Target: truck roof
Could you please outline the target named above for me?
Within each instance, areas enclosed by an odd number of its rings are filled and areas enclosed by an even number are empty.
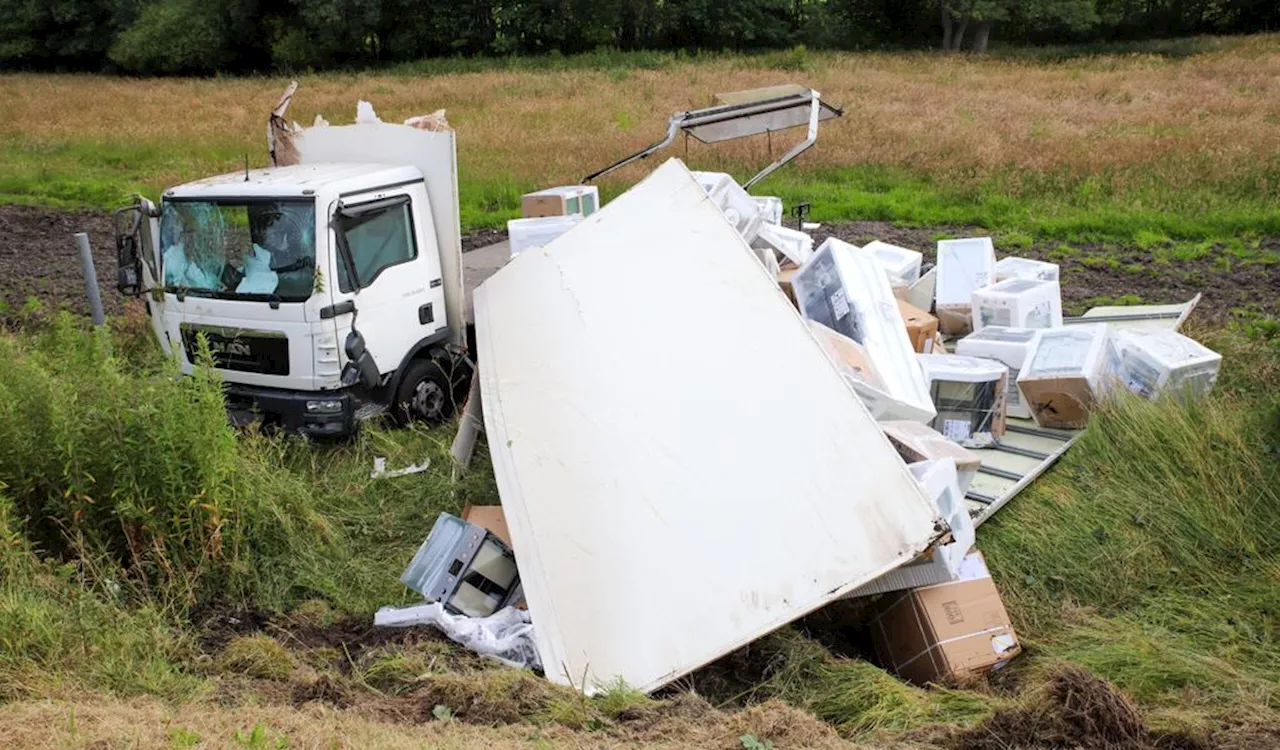
[[[379,187],[423,180],[423,175],[417,167],[408,165],[394,166],[371,163],[323,163],[254,169],[229,173],[179,185],[165,191],[164,198],[265,198],[312,197],[320,188],[335,189],[339,194],[357,192]]]

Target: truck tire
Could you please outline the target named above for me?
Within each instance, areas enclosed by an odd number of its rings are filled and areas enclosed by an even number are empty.
[[[406,368],[393,404],[392,414],[399,424],[422,422],[433,425],[442,423],[450,419],[461,405],[460,398],[465,398],[467,382],[466,372],[467,366],[462,362],[455,363],[453,359],[447,355],[414,359]]]

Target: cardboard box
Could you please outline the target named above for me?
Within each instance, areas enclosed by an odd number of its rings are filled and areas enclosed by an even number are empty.
[[[1166,329],[1122,330],[1117,333],[1117,347],[1120,359],[1119,378],[1133,393],[1148,399],[1155,399],[1163,392],[1168,391],[1179,397],[1197,398],[1206,394],[1217,379],[1222,357],[1194,340],[1175,331]]]
[[[836,238],[828,238],[793,279],[793,286],[802,316],[815,321],[855,341],[865,349],[884,383],[884,393],[891,398],[880,402],[888,411],[874,414],[877,419],[890,418],[929,421],[936,416],[922,373],[914,360],[916,356],[902,321],[886,275],[874,256]]]
[[[938,241],[937,253],[936,309],[942,331],[953,336],[965,335],[973,330],[972,315],[972,292],[994,282],[996,262],[993,245],[990,238],[969,238]]]
[[[883,267],[891,280],[897,279],[903,281],[907,285],[913,284],[919,280],[923,257],[923,253],[876,240],[862,247],[862,251],[872,253]]]
[[[1057,264],[1031,259],[1010,256],[999,260],[996,265],[996,282],[1014,278],[1043,280],[1048,281],[1060,281],[1060,270]]]
[[[933,342],[938,330],[938,322],[937,318],[899,298],[897,302],[898,307],[914,349],[918,353],[931,353],[933,349]]]
[[[496,536],[510,548],[512,545],[510,534],[501,505],[483,506],[475,506],[467,503],[461,515],[462,520],[483,528]]]
[[[795,292],[792,284],[794,277],[798,274],[800,269],[796,267],[782,269],[777,275],[777,281],[779,286],[791,301],[794,306],[798,307]]]
[[[1108,326],[1102,323],[1043,330],[1030,349],[1017,382],[1024,402],[1028,405],[1037,424],[1042,427],[1066,429],[1080,429],[1086,426],[1089,413],[1110,389],[1120,367],[1119,357]]]
[[[1033,418],[1030,409],[1023,401],[1017,385],[1017,379],[1026,357],[1039,333],[1039,329],[1030,329],[995,326],[986,326],[980,331],[956,341],[955,354],[973,357],[983,357],[1000,361],[1009,368],[1009,377],[1006,398],[1007,414],[1011,417],[1026,419]]]
[[[898,596],[886,597],[871,626],[874,645],[882,666],[916,685],[969,678],[1002,667],[1021,652],[1021,647],[981,553],[974,551],[964,559],[958,580],[914,589]]]
[[[996,360],[938,353],[916,356],[928,384],[937,415],[930,425],[949,439],[971,448],[985,448],[993,444],[1004,435],[1006,422],[1006,395],[1008,380],[1007,366]]]
[[[956,464],[958,485],[961,493],[965,493],[975,478],[981,463],[981,456],[947,439],[943,435],[927,425],[907,420],[891,420],[879,423],[881,428],[901,457],[909,464],[946,458],[952,458]]]
[[[573,215],[588,216],[595,212],[599,206],[598,188],[594,186],[577,185],[550,188],[526,194],[522,198],[522,214],[524,218],[532,218]]]
[[[1062,327],[1063,323],[1060,288],[1058,281],[1014,278],[975,290],[972,295],[972,313],[973,329],[977,332],[990,325],[1020,328],[1041,329]]]

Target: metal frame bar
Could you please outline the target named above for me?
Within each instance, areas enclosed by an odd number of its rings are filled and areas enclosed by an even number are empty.
[[[821,110],[820,92],[810,89],[810,116],[807,137],[781,157],[753,177],[743,185],[744,189],[748,190],[755,184],[766,177],[784,164],[794,159],[814,145],[816,141]]]

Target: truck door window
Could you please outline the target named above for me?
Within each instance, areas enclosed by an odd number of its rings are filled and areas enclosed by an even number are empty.
[[[361,288],[368,287],[387,268],[413,260],[418,256],[410,208],[407,200],[397,201],[380,201],[364,212],[359,205],[344,208],[338,215],[340,232],[344,235],[350,258],[355,267],[355,279]],[[356,288],[345,259],[339,258],[339,287],[342,292],[351,292]]]

